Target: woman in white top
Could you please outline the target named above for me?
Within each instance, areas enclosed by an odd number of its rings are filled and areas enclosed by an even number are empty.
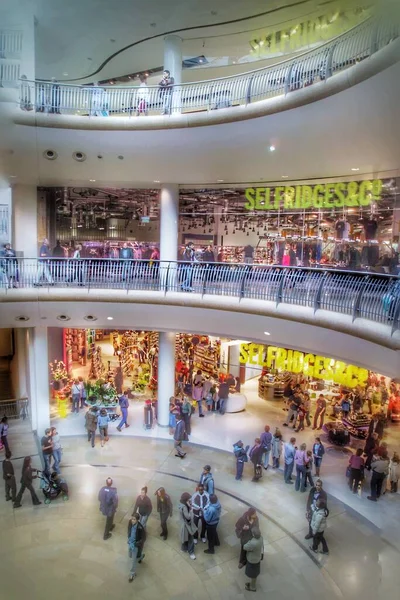
[[[137,98],[136,117],[143,113],[146,117],[148,114],[148,105],[150,94],[147,83],[147,79],[144,75],[140,75],[139,79],[141,83],[140,82],[139,88],[137,94]]]

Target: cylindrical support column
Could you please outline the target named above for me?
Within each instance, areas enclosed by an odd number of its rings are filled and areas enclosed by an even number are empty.
[[[175,333],[171,332],[159,332],[159,339],[158,372],[158,425],[162,427],[167,427],[169,423],[169,398],[175,396]]]
[[[16,328],[15,331],[17,359],[17,369],[16,388],[17,386],[16,395],[17,398],[29,397],[28,390],[28,380],[27,357],[28,350],[27,339],[27,328]]]
[[[22,252],[24,257],[29,258],[33,258],[37,257],[38,249],[38,220],[37,191],[36,186],[28,185],[18,185],[13,186],[12,197],[13,229],[14,229],[13,244],[14,249],[18,252]]]
[[[176,261],[178,249],[178,226],[179,204],[179,186],[176,184],[163,184],[161,188],[160,209],[160,261]]]
[[[164,114],[176,113],[180,113],[182,109],[181,100],[181,90],[180,86],[182,82],[182,40],[179,36],[171,35],[164,38],[164,69],[169,71],[174,80],[174,86],[172,92],[171,105],[164,107]]]
[[[41,326],[29,329],[29,374],[30,400],[32,420],[32,430],[36,431],[39,437],[44,434],[44,430],[50,426],[49,378],[48,353],[47,327]]]

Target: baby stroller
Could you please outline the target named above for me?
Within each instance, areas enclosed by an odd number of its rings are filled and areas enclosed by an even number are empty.
[[[40,487],[42,490],[45,497],[45,504],[49,504],[53,500],[57,498],[62,493],[63,500],[66,501],[69,499],[68,492],[68,487],[66,481],[59,475],[54,471],[49,478],[46,473],[42,471],[38,471],[38,477],[40,480]]]

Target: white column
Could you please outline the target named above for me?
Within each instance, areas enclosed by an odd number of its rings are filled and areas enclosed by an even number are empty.
[[[17,359],[17,367],[16,388],[17,386],[16,395],[17,398],[29,397],[28,390],[28,381],[27,358],[28,347],[27,344],[28,339],[27,336],[28,331],[27,328],[15,328],[15,332]]]
[[[13,186],[12,195],[13,229],[14,233],[13,240],[13,247],[18,252],[22,252],[24,257],[29,258],[33,258],[37,257],[38,249],[37,230],[38,226],[37,193],[36,186],[30,185],[18,185]]]
[[[29,339],[29,377],[31,416],[32,422],[32,430],[36,430],[39,437],[43,435],[44,430],[50,426],[49,376],[48,354],[47,327],[41,327],[30,328],[28,333]]]
[[[174,80],[175,87],[173,91],[172,106],[172,112],[177,113],[181,112],[181,92],[179,87],[182,82],[182,39],[175,35],[171,35],[164,38],[164,69],[169,70]]]
[[[3,178],[0,164],[0,220],[1,218],[0,227],[0,244],[8,243],[12,242],[11,220],[12,208],[12,199],[11,189],[8,184]]]
[[[171,332],[159,332],[159,339],[158,372],[158,425],[162,427],[167,427],[169,423],[169,401],[170,397],[175,396],[175,333]]]
[[[178,227],[179,205],[179,186],[176,184],[163,184],[161,188],[160,209],[160,261],[176,261],[178,249]]]

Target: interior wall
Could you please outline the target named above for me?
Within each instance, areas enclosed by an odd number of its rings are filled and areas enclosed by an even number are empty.
[[[48,327],[48,354],[50,362],[58,361],[62,361],[64,356],[63,345],[63,329],[55,327]]]

